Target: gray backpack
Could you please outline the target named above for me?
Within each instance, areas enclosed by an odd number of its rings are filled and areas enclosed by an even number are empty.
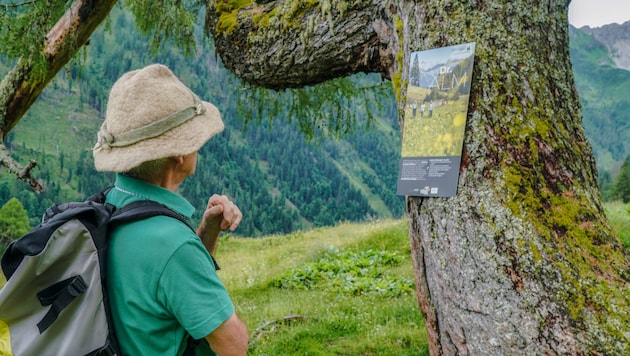
[[[45,213],[41,223],[27,234],[10,244],[2,257],[1,265],[8,282],[0,291],[0,355],[120,355],[112,320],[106,290],[106,270],[108,229],[114,225],[160,215],[170,216],[187,224],[185,218],[161,204],[150,201],[135,202],[115,211],[112,206],[104,203],[107,189],[84,201],[51,206]]]

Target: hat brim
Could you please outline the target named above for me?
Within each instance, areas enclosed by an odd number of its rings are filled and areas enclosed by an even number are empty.
[[[103,149],[94,150],[93,154],[96,171],[124,173],[145,162],[162,158],[190,154],[197,151],[213,136],[223,131],[224,125],[218,110],[213,104],[203,101],[206,112],[193,118],[179,126],[172,129],[157,137],[144,140],[128,146],[120,147],[113,147],[109,150]]]

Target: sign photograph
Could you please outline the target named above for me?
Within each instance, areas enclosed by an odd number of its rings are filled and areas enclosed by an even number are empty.
[[[411,53],[407,92],[398,185],[396,194],[411,196],[440,197],[450,197],[456,194],[466,122],[469,97],[473,69],[475,42],[458,45],[421,51]]]

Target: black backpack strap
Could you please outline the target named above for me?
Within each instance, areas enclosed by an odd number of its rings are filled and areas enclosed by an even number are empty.
[[[164,215],[178,220],[186,225],[195,233],[196,233],[195,229],[190,225],[184,216],[164,205],[154,201],[148,200],[139,201],[133,202],[115,211],[110,219],[109,224],[113,225],[140,220],[155,216]]]
[[[157,202],[149,200],[142,200],[133,202],[115,211],[112,216],[109,222],[110,226],[128,222],[140,220],[155,216],[162,215],[168,216],[176,219],[188,226],[195,235],[197,231],[190,225],[185,217],[167,206]],[[222,269],[211,254],[211,258],[216,271]]]
[[[139,201],[133,202],[115,211],[110,220],[110,224],[114,225],[143,219],[155,216],[162,215],[168,216],[177,219],[187,226],[196,234],[195,230],[188,222],[184,216],[171,209],[165,205],[151,200],[143,200]],[[203,340],[197,340],[188,334],[187,344],[186,348],[182,356],[194,356],[195,353],[194,348]],[[221,269],[213,256],[211,256],[213,262],[216,270]]]
[[[37,324],[40,334],[47,330],[54,322],[62,311],[76,298],[86,291],[88,286],[84,279],[80,275],[76,275],[57,283],[38,292],[37,296],[42,306],[51,306],[49,310],[42,320]]]
[[[103,204],[105,204],[106,197],[107,193],[115,186],[109,186],[87,198],[86,201],[91,201]]]

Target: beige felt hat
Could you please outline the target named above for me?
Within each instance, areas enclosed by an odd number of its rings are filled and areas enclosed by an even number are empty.
[[[189,154],[197,151],[213,136],[223,130],[224,126],[218,109],[210,103],[202,101],[175,76],[167,67],[159,64],[153,64],[142,69],[129,72],[123,75],[113,86],[110,93],[105,120],[98,133],[97,142],[93,149],[95,167],[99,171],[125,172],[144,162],[166,157]]]

